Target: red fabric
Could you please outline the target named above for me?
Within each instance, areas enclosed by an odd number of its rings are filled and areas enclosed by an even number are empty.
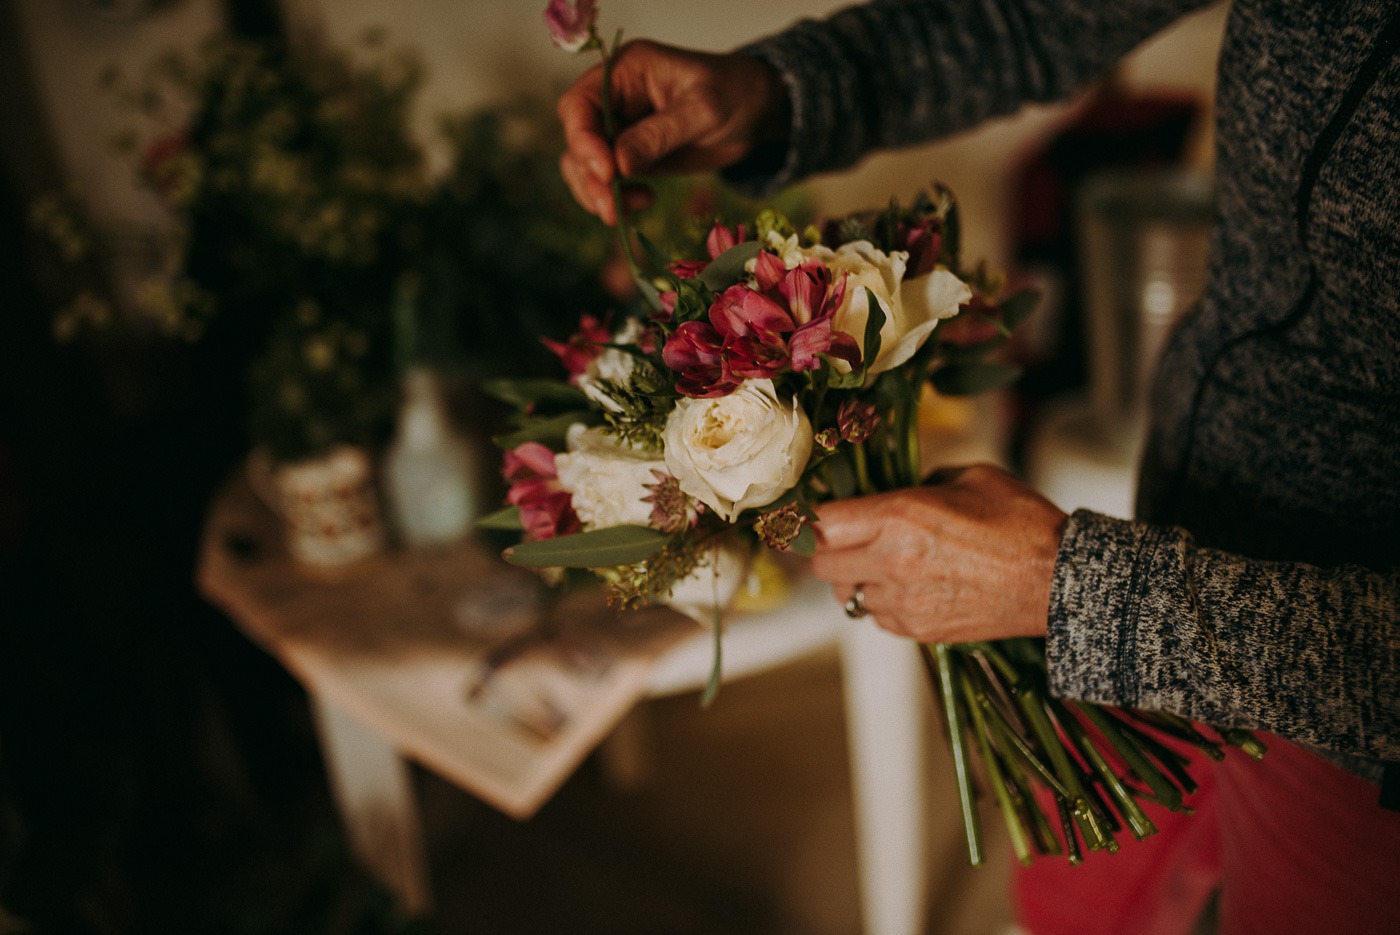
[[[1139,842],[1126,829],[1117,836],[1121,847],[1117,853],[1089,852],[1081,865],[1072,867],[1062,858],[1039,858],[1028,868],[1017,867],[1013,877],[1013,897],[1019,923],[1033,935],[1188,935],[1217,884],[1220,876],[1220,851],[1216,820],[1215,772],[1197,767],[1193,772],[1201,788],[1186,800],[1197,811],[1189,816],[1149,805],[1145,807],[1159,832]],[[1053,800],[1047,796],[1040,804],[1053,816]],[[1196,765],[1205,758],[1197,751],[1191,760]]]
[[[1218,935],[1315,935],[1335,932],[1350,935],[1393,935],[1400,932],[1400,814],[1377,806],[1379,788],[1278,737],[1264,736],[1270,752],[1258,763],[1232,750],[1224,762],[1197,771],[1203,789],[1193,799],[1200,811],[1192,817],[1152,813],[1162,832],[1142,842],[1125,841],[1118,855],[1090,854],[1082,866],[1070,869],[1063,861],[1041,860],[1014,873],[1013,896],[1021,925],[1034,935],[1164,935],[1190,932],[1209,893],[1219,881],[1221,893]]]

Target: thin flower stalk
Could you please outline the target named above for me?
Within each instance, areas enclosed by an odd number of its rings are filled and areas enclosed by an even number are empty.
[[[995,747],[982,708],[984,700],[965,669],[957,673],[957,683],[971,721],[972,733],[980,754],[987,780],[999,805],[1014,853],[1022,865],[1029,866],[1033,859],[1031,842],[1002,771],[1002,757]]]
[[[955,686],[953,654],[947,644],[924,645],[924,652],[932,652],[938,676],[938,682],[956,775],[959,799],[968,849],[970,865],[978,866],[984,862],[979,816],[974,802],[965,726]]]

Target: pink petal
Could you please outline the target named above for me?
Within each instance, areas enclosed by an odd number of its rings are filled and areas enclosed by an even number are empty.
[[[725,290],[711,307],[709,316],[711,322],[720,333],[727,336],[745,336],[759,332],[786,333],[793,330],[794,324],[787,312],[773,300],[743,285],[736,285]]]

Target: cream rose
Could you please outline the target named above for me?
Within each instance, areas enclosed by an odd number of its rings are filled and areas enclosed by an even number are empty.
[[[589,428],[577,423],[570,429],[566,439],[568,450],[555,456],[558,484],[571,493],[573,508],[585,531],[626,524],[648,525],[651,513],[651,504],[644,501],[650,492],[645,486],[657,482],[651,471],[664,469],[665,465],[654,453],[623,446],[615,437],[598,428]]]
[[[629,383],[636,365],[635,358],[628,352],[609,346],[587,364],[587,369],[577,378],[576,385],[587,396],[605,410],[616,413],[622,411],[622,407],[608,393],[605,387],[606,383],[625,385]],[[637,344],[646,330],[638,319],[628,319],[624,325],[613,337],[613,344]]]
[[[779,400],[771,380],[747,380],[730,395],[709,399],[682,398],[673,410],[664,429],[665,466],[678,481],[682,491],[707,505],[726,521],[731,521],[744,509],[766,505],[797,484],[806,465],[813,443],[811,426],[805,413],[793,400]]]
[[[867,241],[850,242],[834,250],[821,245],[802,247],[794,236],[785,239],[774,236],[770,244],[790,269],[808,258],[817,258],[827,265],[836,277],[846,276],[846,292],[841,307],[833,314],[832,327],[853,337],[862,348],[869,311],[869,289],[886,315],[881,331],[881,346],[875,360],[868,365],[869,373],[879,374],[907,362],[932,333],[940,320],[956,316],[961,305],[973,297],[970,288],[950,271],[940,267],[928,275],[904,280],[908,255],[904,250],[884,253]],[[846,368],[845,362],[835,361],[838,366]]]
[[[740,545],[726,542],[706,552],[693,572],[674,584],[668,596],[662,599],[664,603],[707,627],[713,624],[716,607],[721,613],[729,607],[748,575],[751,555],[749,550]]]

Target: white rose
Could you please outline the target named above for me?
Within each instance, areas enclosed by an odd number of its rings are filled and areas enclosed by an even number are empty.
[[[690,617],[703,626],[712,626],[717,608],[721,613],[729,607],[749,572],[750,550],[733,543],[725,543],[707,551],[693,572],[674,584],[669,595],[662,600],[666,605]]]
[[[771,235],[770,244],[790,269],[809,257],[819,259],[831,269],[835,279],[846,276],[846,291],[841,307],[833,314],[832,327],[853,337],[862,348],[869,309],[868,288],[885,313],[879,352],[868,367],[870,373],[881,373],[905,363],[931,335],[940,320],[953,317],[972,296],[970,288],[946,268],[939,268],[925,276],[904,280],[908,255],[904,250],[884,253],[867,241],[854,241],[834,250],[821,245],[800,248],[795,237],[784,239]],[[838,360],[834,364],[845,371],[848,365]]]
[[[747,380],[730,395],[709,399],[682,398],[670,414],[663,434],[666,468],[678,481],[682,491],[710,507],[723,519],[730,522],[744,509],[766,505],[797,484],[806,465],[813,442],[810,422],[795,400],[779,401],[771,380]]]
[[[622,411],[622,407],[610,396],[604,387],[604,382],[626,385],[630,382],[636,363],[633,355],[613,347],[608,347],[598,356],[589,362],[585,371],[576,380],[577,387],[587,396],[605,410],[616,413]],[[638,319],[629,319],[613,337],[613,344],[635,344],[642,338],[645,328]]]
[[[567,451],[556,456],[555,463],[559,485],[572,494],[572,505],[585,531],[620,525],[648,525],[651,513],[651,504],[644,501],[650,492],[645,486],[657,482],[651,471],[664,469],[664,463],[653,453],[621,445],[615,437],[598,428],[589,428],[577,423],[568,431]]]

